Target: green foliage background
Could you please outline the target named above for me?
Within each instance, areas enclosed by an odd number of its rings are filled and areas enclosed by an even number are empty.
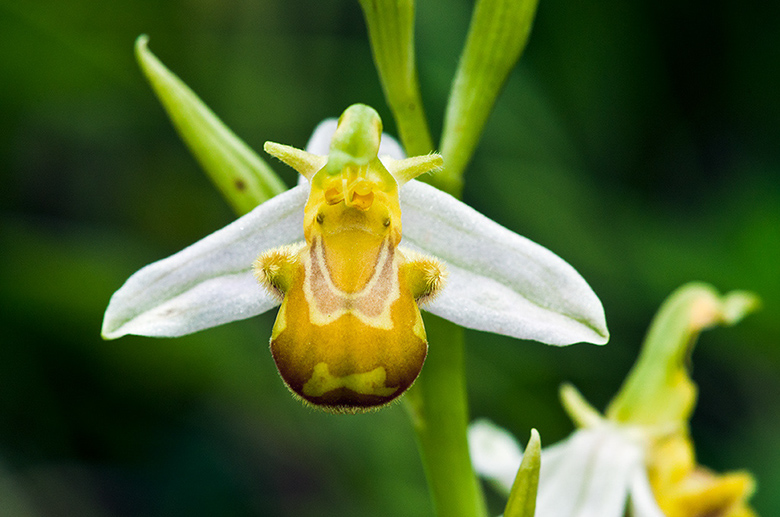
[[[133,60],[132,43],[139,33],[150,34],[150,48],[256,150],[268,139],[302,146],[316,123],[357,101],[374,105],[394,131],[373,66],[357,1],[201,0],[112,2],[95,0],[0,2],[0,489],[0,516],[197,516],[314,515],[431,516],[432,512],[412,433],[401,404],[368,416],[334,417],[305,408],[291,398],[276,373],[266,344],[273,313],[172,341],[132,337],[106,343],[98,337],[103,312],[111,293],[137,268],[176,251],[229,222],[234,217],[178,139]],[[665,296],[687,280],[704,280],[723,290],[750,289],[762,296],[763,309],[736,327],[705,333],[692,358],[702,395],[691,426],[702,463],[719,470],[747,468],[759,479],[754,507],[766,517],[780,509],[780,59],[780,6],[759,0],[598,2],[542,0],[527,52],[509,80],[467,176],[465,200],[508,227],[547,246],[574,265],[601,296],[613,337],[607,346],[578,345],[562,349],[474,332],[467,333],[470,404],[474,417],[488,417],[526,439],[534,426],[548,446],[572,430],[557,400],[557,385],[570,379],[600,408],[607,403],[632,363],[650,318]],[[432,126],[438,132],[449,85],[466,32],[472,3],[462,0],[419,1],[417,36],[420,79]],[[290,185],[293,172],[276,167]]]

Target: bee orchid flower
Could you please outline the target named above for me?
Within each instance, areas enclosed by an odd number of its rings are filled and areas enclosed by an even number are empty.
[[[601,303],[584,279],[568,263],[543,247],[507,229],[449,195],[412,178],[442,166],[439,155],[404,158],[400,145],[382,132],[381,120],[372,108],[354,104],[338,121],[328,120],[318,126],[305,150],[267,142],[266,150],[302,173],[299,185],[263,203],[249,213],[176,254],[140,269],[112,296],[104,317],[102,335],[109,340],[128,334],[163,337],[181,336],[265,312],[281,304],[271,348],[281,373],[291,390],[310,403],[337,411],[381,405],[399,396],[417,377],[428,348],[418,307],[468,328],[559,345],[581,342],[605,343],[608,335]]]

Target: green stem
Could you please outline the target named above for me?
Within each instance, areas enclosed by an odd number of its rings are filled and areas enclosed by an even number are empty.
[[[474,473],[469,456],[467,438],[468,413],[464,363],[464,333],[462,328],[438,317],[426,314],[426,328],[431,345],[422,374],[405,396],[415,432],[437,515],[444,517],[486,517],[487,511],[481,487]]]
[[[422,103],[415,60],[414,45],[414,0],[359,0],[366,20],[374,60],[387,101],[391,109],[397,125],[400,138],[406,152],[410,156],[426,154],[433,150],[433,143]]]

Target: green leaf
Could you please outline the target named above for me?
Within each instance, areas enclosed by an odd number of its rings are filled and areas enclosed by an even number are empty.
[[[536,10],[537,0],[479,0],[475,8],[464,50],[461,56],[446,110],[440,151],[445,161],[445,170],[432,178],[432,184],[458,196],[462,189],[464,171],[473,154],[489,115],[510,71],[515,65],[526,45]]]
[[[175,75],[167,69],[147,47],[148,37],[142,34],[136,41],[135,49],[138,62],[183,140],[234,210],[240,215],[245,214],[264,201],[286,190],[286,186],[266,163],[245,143],[238,137]]]
[[[534,517],[535,511],[541,461],[541,446],[540,437],[536,429],[532,429],[530,438],[510,493],[503,517]]]

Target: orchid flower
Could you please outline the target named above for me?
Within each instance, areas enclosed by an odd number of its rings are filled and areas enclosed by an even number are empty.
[[[721,298],[710,286],[690,283],[676,291],[662,307],[653,323],[637,363],[604,416],[590,406],[573,386],[563,385],[561,395],[565,408],[579,428],[565,440],[542,451],[536,515],[540,517],[709,517],[746,517],[755,515],[745,502],[755,488],[752,477],[744,471],[720,475],[696,464],[693,445],[688,432],[688,422],[695,403],[695,387],[687,372],[685,360],[699,332],[716,324],[734,324],[756,305],[755,297],[745,292],[732,292]],[[492,482],[501,493],[507,494],[522,456],[521,448],[509,433],[484,419],[471,424],[469,431],[470,452],[477,472]]]
[[[469,328],[560,345],[583,341],[602,344],[608,339],[603,309],[595,294],[574,268],[547,249],[508,230],[449,195],[416,180],[409,180],[399,189],[404,243],[407,253],[427,253],[446,263],[447,283],[438,295],[423,306],[425,310]],[[178,253],[140,269],[113,295],[105,314],[102,333],[107,340],[130,334],[163,337],[181,336],[218,325],[255,316],[278,306],[281,299],[257,283],[251,266],[263,251],[304,242],[304,212],[312,186],[303,175],[301,184],[267,201],[246,215]],[[318,126],[304,151],[268,143],[268,149],[287,149],[286,162],[302,167],[297,161],[305,157],[322,168],[339,160],[337,147],[327,148],[339,124],[334,120],[327,120]],[[374,157],[381,152],[384,167],[395,170],[409,159],[416,165],[427,157],[404,159],[399,143],[383,133]]]
[[[542,450],[541,465],[535,515],[541,517],[623,517],[629,499],[633,517],[663,517],[653,498],[644,465],[644,445],[640,435],[616,426],[602,425],[577,431],[564,441]],[[469,446],[475,470],[489,481],[499,493],[507,497],[524,454],[521,447],[509,432],[484,419],[472,423],[469,429]]]
[[[417,377],[427,353],[427,339],[419,308],[469,328],[562,346],[582,341],[603,344],[608,337],[602,305],[587,283],[570,265],[545,248],[506,229],[451,196],[413,178],[442,168],[443,158],[435,153],[406,158],[400,145],[382,131],[382,122],[375,110],[360,103],[349,107],[338,120],[329,119],[318,125],[305,150],[267,141],[264,150],[301,173],[299,185],[283,192],[274,173],[147,49],[144,35],[135,45],[140,64],[187,143],[224,192],[233,190],[239,212],[253,199],[241,195],[253,189],[267,193],[254,199],[270,198],[232,223],[178,253],[140,269],[111,297],[101,331],[106,340],[129,334],[162,337],[180,336],[263,313],[281,304],[271,338],[271,350],[283,380],[295,395],[326,410],[352,411],[384,405],[401,395]]]

